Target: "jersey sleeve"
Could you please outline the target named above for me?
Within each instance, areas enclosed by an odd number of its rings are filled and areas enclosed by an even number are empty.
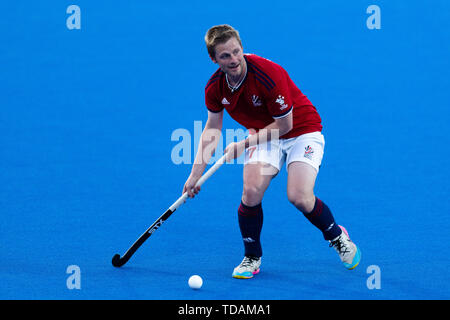
[[[205,103],[208,110],[214,113],[218,113],[222,111],[224,108],[222,104],[220,102],[217,97],[218,85],[220,77],[220,73],[216,72],[211,78],[208,82],[205,88]]]
[[[210,111],[214,113],[218,113],[222,111],[224,108],[218,101],[212,90],[205,90],[205,100],[206,108]]]
[[[248,70],[252,73],[262,92],[264,92],[264,98],[268,112],[274,119],[281,118],[289,114],[293,108],[293,99],[291,98],[289,82],[290,78],[286,71],[281,66],[261,57],[249,56],[247,61],[248,63]]]
[[[281,118],[288,115],[293,109],[293,101],[290,93],[289,82],[289,77],[286,71],[280,67],[280,71],[273,73],[272,80],[274,84],[272,88],[268,91],[266,100],[268,110],[271,116],[275,119]]]

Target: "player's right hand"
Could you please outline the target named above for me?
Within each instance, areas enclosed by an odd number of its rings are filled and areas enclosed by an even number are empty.
[[[186,191],[188,193],[188,197],[193,198],[194,198],[196,194],[200,191],[200,186],[195,187],[195,185],[200,178],[196,176],[190,175],[183,188],[183,195]]]

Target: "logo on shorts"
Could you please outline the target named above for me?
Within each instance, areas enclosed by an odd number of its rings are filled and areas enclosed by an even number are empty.
[[[309,144],[305,149],[304,157],[310,160],[312,160],[312,156],[314,152],[314,151]]]

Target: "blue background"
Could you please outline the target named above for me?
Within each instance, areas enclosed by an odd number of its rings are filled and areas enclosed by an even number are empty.
[[[449,148],[449,1],[374,0],[370,1],[256,1],[234,2],[187,1],[5,1],[0,3],[0,254],[0,299],[449,299]],[[362,262],[353,272],[345,269],[319,233],[287,200],[285,170],[272,182],[263,201],[265,216],[262,238],[264,254],[261,274],[248,282],[230,278],[232,270],[242,259],[243,247],[236,219],[242,188],[242,165],[225,165],[205,184],[198,198],[187,202],[144,244],[127,265],[118,270],[109,263],[114,253],[123,253],[178,197],[191,169],[189,164],[174,165],[170,154],[177,142],[171,141],[172,132],[181,127],[193,133],[194,121],[207,122],[203,87],[217,67],[209,60],[202,36],[211,25],[229,23],[240,31],[245,52],[258,54],[281,64],[315,105],[322,117],[326,142],[325,155],[315,192],[331,207],[338,223],[345,226],[362,251]],[[81,31],[66,28],[67,7],[73,3],[81,7]],[[381,8],[381,30],[368,30],[366,8],[373,3]],[[66,285],[68,265],[78,265],[81,270],[81,290],[69,290]],[[381,290],[369,290],[366,285],[371,264],[381,269]],[[186,283],[191,274],[200,274],[204,281],[203,289],[193,292]],[[223,128],[236,129],[239,125],[226,116]]]

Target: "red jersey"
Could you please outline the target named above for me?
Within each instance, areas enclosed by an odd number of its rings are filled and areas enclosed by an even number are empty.
[[[225,74],[220,68],[215,72],[206,85],[205,92],[206,107],[209,111],[217,113],[225,109],[233,119],[248,129],[261,129],[272,123],[274,119],[281,118],[293,112],[293,129],[280,138],[292,138],[303,134],[322,130],[321,119],[315,108],[309,100],[298,88],[291,79],[286,71],[279,65],[271,61],[253,54],[245,54],[244,57],[247,63],[247,73],[242,83],[237,89],[233,90],[229,87]]]

